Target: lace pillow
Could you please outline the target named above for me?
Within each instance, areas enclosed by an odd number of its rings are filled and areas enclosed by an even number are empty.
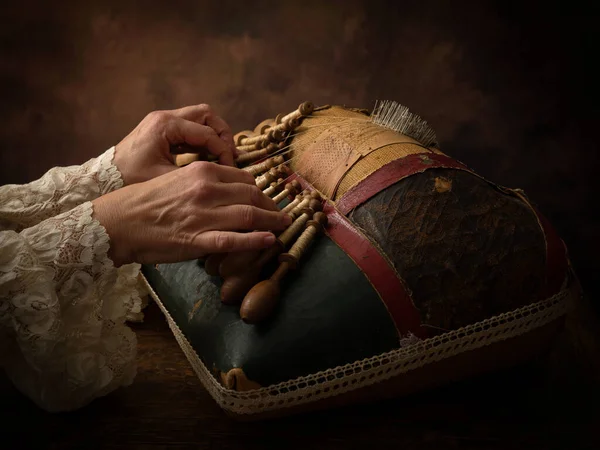
[[[247,418],[260,418],[404,394],[519,362],[538,352],[559,328],[575,284],[571,281],[565,247],[549,224],[520,191],[503,188],[481,178],[463,164],[396,131],[380,131],[359,111],[325,107],[308,116],[291,140],[293,175],[305,191],[327,191],[322,206],[329,220],[324,235],[317,238],[302,257],[299,265],[282,279],[280,298],[272,318],[252,325],[240,319],[240,307],[220,302],[221,278],[208,275],[201,260],[142,268],[153,296],[165,314],[180,345],[205,387],[227,413]],[[279,264],[275,259],[262,272],[263,278],[271,276]],[[433,139],[420,125],[418,135]],[[319,164],[325,153],[327,164]]]

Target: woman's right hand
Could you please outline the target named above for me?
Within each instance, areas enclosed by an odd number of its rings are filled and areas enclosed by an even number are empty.
[[[274,202],[255,185],[255,180],[247,171],[207,162],[195,162],[185,167],[170,172],[145,182],[127,186],[94,200],[94,216],[105,228],[110,238],[109,256],[117,266],[134,262],[150,264],[177,262],[201,257],[208,254],[267,248],[275,242],[275,235],[266,231],[240,232],[254,230],[281,230],[290,224],[291,219],[287,214],[279,212]]]

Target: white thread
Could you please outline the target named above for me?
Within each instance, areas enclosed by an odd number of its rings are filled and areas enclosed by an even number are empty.
[[[433,129],[419,116],[409,111],[408,107],[402,105],[394,101],[385,100],[381,101],[377,100],[371,116],[371,121],[378,125],[392,130],[410,137],[414,139],[426,147],[437,146],[437,138]]]

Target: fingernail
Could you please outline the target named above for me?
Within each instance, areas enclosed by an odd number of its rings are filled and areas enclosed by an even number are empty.
[[[264,240],[264,245],[266,246],[270,246],[274,244],[275,242],[275,236],[271,234],[271,235],[265,237]]]
[[[290,215],[286,214],[284,214],[283,221],[284,225],[287,226],[291,225],[292,221],[292,219]]]

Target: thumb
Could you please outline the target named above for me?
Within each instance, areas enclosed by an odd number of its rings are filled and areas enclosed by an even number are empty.
[[[223,253],[254,250],[260,250],[269,247],[275,243],[275,236],[269,232],[255,232],[243,233],[223,231],[210,231],[197,235],[194,240],[193,245],[204,253]]]

